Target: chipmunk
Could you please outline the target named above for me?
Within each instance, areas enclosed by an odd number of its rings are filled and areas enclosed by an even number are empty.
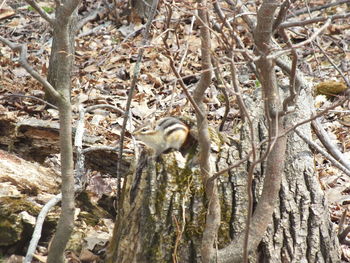
[[[189,130],[188,126],[175,117],[166,117],[157,121],[155,126],[150,125],[142,126],[133,133],[135,138],[145,143],[149,147],[154,150],[155,156],[159,156],[160,154],[169,152],[173,149],[178,151],[183,146],[189,134]]]

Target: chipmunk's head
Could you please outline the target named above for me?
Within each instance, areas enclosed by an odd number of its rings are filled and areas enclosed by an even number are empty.
[[[143,124],[137,128],[136,128],[132,134],[136,139],[143,140],[141,139],[145,136],[153,135],[157,133],[156,132],[154,125],[153,126],[151,122],[148,122]]]
[[[149,147],[154,149],[158,147],[159,146],[157,145],[162,143],[162,132],[158,130],[156,130],[154,126],[151,122],[147,122],[142,125],[135,130],[132,134],[136,139],[142,142],[148,146]]]

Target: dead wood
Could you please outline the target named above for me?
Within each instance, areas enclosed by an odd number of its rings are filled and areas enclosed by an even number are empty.
[[[20,120],[4,116],[0,116],[0,148],[6,150],[10,150],[27,160],[42,163],[51,156],[60,152],[59,147],[59,123],[51,120],[41,120],[33,118]],[[93,151],[86,151],[86,168],[98,171],[104,174],[109,174],[116,177],[118,153],[117,152],[118,149],[114,147],[100,147],[96,146]],[[83,148],[85,149],[97,145],[101,142],[99,137],[93,135],[85,134],[83,141]],[[128,161],[123,160],[121,164],[121,175],[124,176],[128,171],[130,165]],[[73,128],[73,136],[75,133],[75,128]]]

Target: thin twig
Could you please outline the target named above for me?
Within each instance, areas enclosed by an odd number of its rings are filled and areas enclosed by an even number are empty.
[[[48,105],[53,108],[57,110],[58,110],[58,107],[48,102],[47,101],[34,96],[18,94],[4,94],[4,96],[3,94],[1,98],[0,96],[0,99],[3,99],[7,97],[15,97],[28,98],[36,100]]]
[[[222,131],[228,115],[230,110],[230,103],[226,88],[226,84],[223,79],[221,75],[217,61],[215,57],[211,56],[212,60],[212,64],[214,65],[214,72],[217,82],[217,87],[222,93],[224,97],[225,105],[225,111],[223,116],[219,127],[219,131]]]
[[[126,112],[121,109],[115,106],[107,104],[96,104],[98,105],[93,105],[86,108],[85,111],[88,112],[93,111],[100,108],[108,108],[113,110],[121,114],[123,114]]]
[[[296,1],[297,0],[285,0],[282,4],[280,8],[279,13],[277,16],[277,17],[274,22],[272,31],[275,32],[276,30],[279,26],[285,19],[288,11],[289,11],[290,7],[290,5]]]
[[[281,28],[285,28],[299,26],[305,26],[311,24],[313,24],[325,21],[329,19],[333,20],[331,21],[338,19],[344,19],[349,17],[350,15],[350,13],[347,13],[343,14],[337,14],[332,16],[324,17],[317,17],[300,21],[285,22],[280,25],[279,27]]]
[[[334,6],[340,5],[345,3],[349,3],[349,0],[341,0],[336,2],[330,3],[328,3],[324,5],[318,6],[312,7],[314,8],[305,8],[298,10],[294,12],[290,15],[287,16],[287,18],[289,18],[303,14],[312,12],[317,11],[328,8]]]
[[[346,221],[347,217],[347,213],[349,208],[347,207],[346,206],[339,221],[338,228],[338,235],[342,233],[344,229],[344,225]]]
[[[349,80],[345,75],[340,69],[329,56],[319,43],[315,42],[315,45],[320,49],[323,54],[332,65],[338,72],[341,75],[348,87],[350,87],[350,82]]]
[[[285,98],[282,104],[283,106],[283,114],[287,114],[288,110],[288,107],[295,103],[295,101],[298,95],[299,91],[296,90],[296,73],[298,58],[298,56],[295,48],[291,47],[293,46],[290,39],[283,28],[282,29],[281,27],[280,32],[284,40],[287,44],[289,48],[291,48],[293,58],[292,61],[291,69],[289,73],[289,77],[290,81],[289,86],[289,94],[287,98]]]
[[[171,55],[170,48],[167,43],[167,40],[169,36],[169,31],[167,31],[162,40],[165,47],[165,52],[166,52],[165,56],[169,59],[170,65],[171,68],[177,79],[176,81],[179,81],[180,85],[180,86],[184,92],[187,98],[190,102],[194,108],[196,112],[202,116],[204,116],[204,115],[201,110],[198,106],[196,102],[194,100],[192,96],[189,92],[184,82],[183,83],[183,78],[179,72],[180,72],[181,68],[179,67],[178,69],[176,68],[173,56]],[[170,22],[172,11],[169,4],[167,5],[169,12],[169,16],[166,25],[169,30],[170,25]]]
[[[25,0],[28,4],[34,8],[40,15],[43,18],[52,26],[53,26],[55,22],[55,18],[54,18],[51,16],[42,8],[33,0]]]
[[[346,239],[347,236],[350,232],[350,226],[347,226],[340,235],[338,235],[339,242],[340,244],[344,244],[349,245],[350,241],[349,243],[349,240]]]
[[[231,55],[230,66],[230,70],[232,81],[233,91],[234,89],[239,109],[242,122],[243,121],[244,121],[248,118],[248,122],[250,126],[251,123],[251,120],[249,120],[250,119],[247,108],[242,97],[242,94],[239,83],[238,78],[236,67],[236,66],[234,63],[234,58],[232,53]],[[253,136],[253,134],[250,135]]]
[[[332,20],[329,17],[327,20],[322,27],[321,27],[315,32],[307,39],[306,40],[294,45],[290,48],[284,50],[278,51],[267,56],[267,59],[275,59],[281,56],[290,52],[294,49],[296,49],[304,46],[308,44],[314,40],[317,36],[321,34],[323,30],[324,30],[330,25]],[[255,59],[258,60],[259,58]]]
[[[318,119],[316,119],[311,122],[315,132],[317,136],[320,140],[324,146],[336,160],[337,160],[345,167],[349,170],[350,170],[350,165],[348,161],[338,149],[331,141],[327,133],[323,128]]]
[[[46,217],[51,208],[55,206],[56,204],[62,200],[62,195],[61,193],[55,196],[46,203],[41,210],[37,218],[37,219],[31,241],[30,242],[24,261],[24,263],[31,263],[34,254],[38,243],[41,237],[41,233],[43,224]]]
[[[173,59],[170,55],[164,55],[169,59],[170,63],[170,66],[173,72],[179,81],[180,85],[186,96],[194,108],[196,112],[197,113],[202,116],[204,116],[203,112],[200,109],[197,104],[194,100],[192,96],[189,92],[180,74],[175,67],[175,63]]]
[[[323,151],[322,147],[317,144],[309,139],[297,129],[295,129],[296,134],[303,140],[312,148],[316,151],[321,154],[328,160],[336,167],[347,175],[350,176],[350,170],[348,169],[339,162],[324,150]]]
[[[148,18],[144,32],[142,43],[138,53],[138,57],[134,69],[132,81],[127,100],[126,107],[124,114],[124,118],[121,131],[119,148],[119,157],[117,161],[117,165],[118,187],[118,198],[120,198],[121,192],[121,184],[120,167],[123,154],[123,150],[124,140],[127,122],[129,118],[130,109],[131,103],[134,93],[136,86],[137,79],[140,71],[140,64],[142,60],[145,47],[148,44],[150,32],[150,28],[154,18],[158,4],[158,0],[153,0],[151,9]]]
[[[19,57],[19,61],[21,65],[22,66],[26,69],[28,73],[32,76],[40,83],[41,83],[46,90],[54,99],[58,101],[61,99],[61,95],[52,87],[52,85],[30,66],[27,60],[27,47],[26,45],[18,44],[12,42],[0,36],[0,42],[8,46],[14,51],[20,52]]]
[[[181,204],[181,208],[182,212],[181,217],[182,222],[180,227],[179,223],[176,217],[174,215],[173,218],[174,219],[176,226],[177,232],[176,239],[173,252],[173,262],[176,263],[178,262],[177,252],[182,236],[186,226],[186,202],[188,198],[190,189],[191,185],[192,187],[192,182],[189,182],[186,188],[186,190],[183,196],[183,198]]]

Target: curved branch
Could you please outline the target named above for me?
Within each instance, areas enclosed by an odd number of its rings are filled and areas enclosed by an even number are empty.
[[[42,84],[47,92],[53,97],[58,100],[61,99],[61,95],[55,90],[49,82],[45,79],[36,71],[29,64],[26,57],[27,57],[27,46],[26,46],[22,44],[17,44],[10,41],[0,36],[0,42],[1,42],[9,47],[14,51],[19,52],[19,60],[20,64],[24,67],[29,74],[35,78],[38,82]]]
[[[344,166],[338,161],[329,154],[324,150],[316,143],[308,139],[305,135],[298,131],[298,129],[295,129],[295,131],[299,137],[305,141],[309,146],[321,154],[327,159],[336,167],[347,175],[350,176],[350,170],[346,167]]]
[[[42,18],[46,20],[51,26],[53,26],[55,22],[55,18],[54,18],[47,13],[46,13],[44,9],[39,6],[34,0],[25,0],[28,4],[36,10]]]
[[[311,123],[314,130],[317,136],[324,146],[337,161],[343,166],[350,170],[350,165],[348,161],[338,149],[331,141],[327,133],[323,128],[320,123],[318,119],[314,119]]]
[[[24,263],[31,263],[32,261],[33,256],[35,252],[36,248],[41,236],[41,232],[44,221],[46,217],[46,216],[52,207],[62,200],[62,194],[60,193],[51,199],[44,205],[39,214],[37,219],[33,234],[32,233],[32,238],[29,245],[26,256],[24,260]]]
[[[102,8],[98,8],[92,11],[87,15],[78,21],[76,30],[78,31],[87,23],[95,19],[99,14],[104,13],[108,11],[108,7],[100,7]]]

